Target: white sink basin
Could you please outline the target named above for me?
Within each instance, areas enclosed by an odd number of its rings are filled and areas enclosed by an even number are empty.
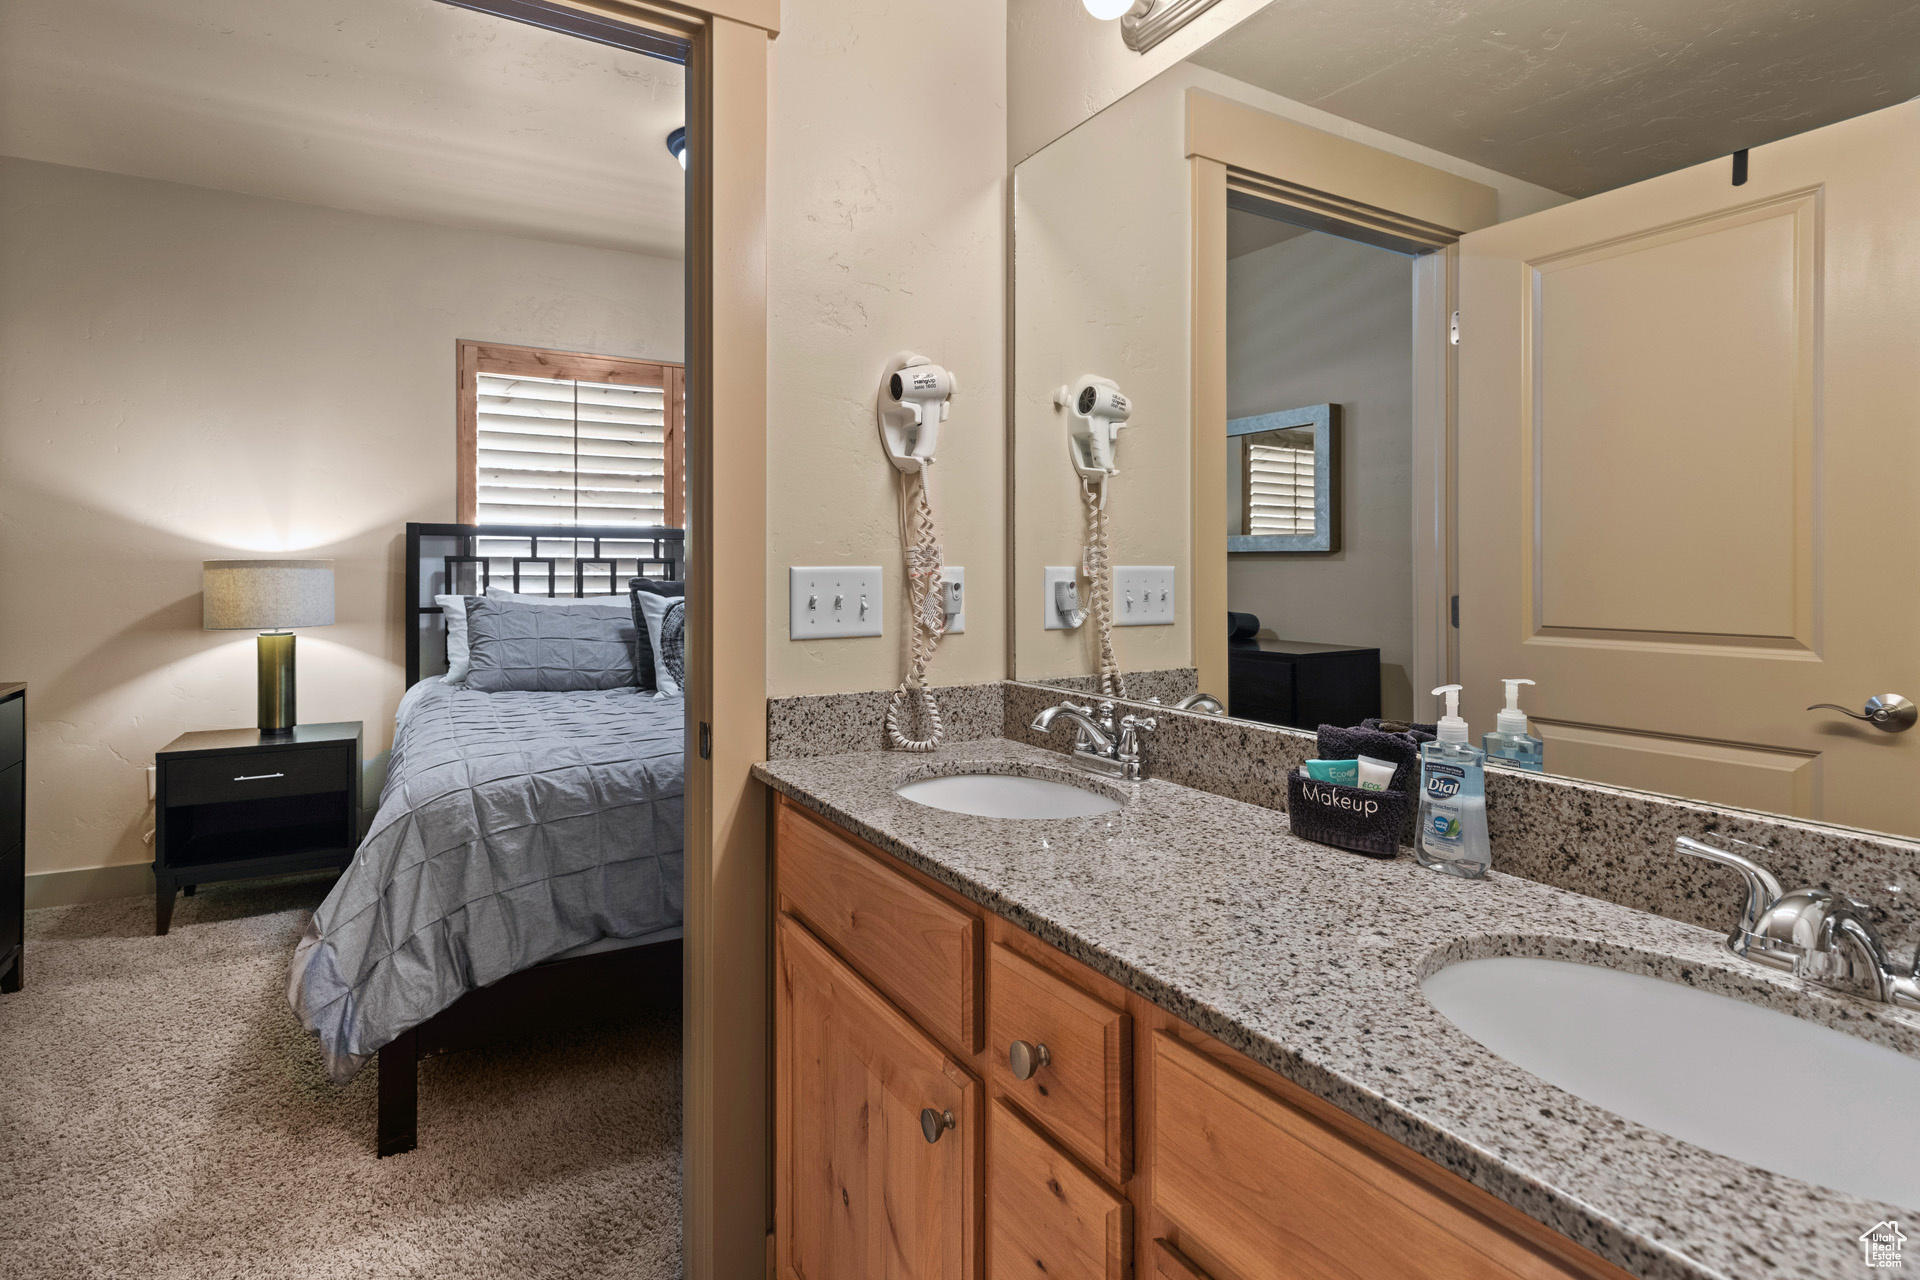
[[[1427,1000],[1466,1034],[1506,1060],[1589,1102],[1692,1144],[1770,1171],[1902,1207],[1920,1206],[1920,1060],[1789,1015],[1650,977],[1582,964],[1514,957],[1469,960],[1441,969],[1422,983]]]
[[[1116,812],[1123,806],[1120,801],[1105,794],[1075,786],[1038,778],[985,773],[942,776],[906,783],[896,789],[898,795],[924,806],[975,816],[1010,819],[1052,819],[1084,817]]]

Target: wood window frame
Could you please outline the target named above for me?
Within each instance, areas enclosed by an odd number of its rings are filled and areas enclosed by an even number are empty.
[[[596,382],[615,385],[658,386],[665,389],[665,524],[679,528],[686,528],[685,366],[678,363],[554,350],[461,339],[456,343],[456,523],[478,525],[477,380],[483,374]]]

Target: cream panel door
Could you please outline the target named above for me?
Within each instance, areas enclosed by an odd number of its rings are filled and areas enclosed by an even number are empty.
[[[1807,706],[1822,701],[1858,708],[1874,693],[1920,698],[1920,158],[1920,103],[1906,104],[1753,150],[1748,183],[1733,187],[1729,160],[1706,164],[1464,236],[1460,244],[1459,555],[1461,672],[1474,728],[1491,727],[1503,676],[1531,677],[1530,706],[1553,772],[1909,834],[1920,834],[1920,730],[1892,735]]]

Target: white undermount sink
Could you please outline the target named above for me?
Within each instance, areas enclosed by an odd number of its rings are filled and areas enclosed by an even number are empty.
[[[906,783],[896,789],[896,794],[921,805],[966,815],[1007,819],[1056,819],[1094,816],[1119,811],[1123,803],[1107,794],[1072,785],[1040,778],[990,773],[970,773],[927,778]]]
[[[1456,962],[1425,979],[1422,990],[1432,1005],[1469,1036],[1502,1058],[1587,1101],[1684,1141],[1766,1170],[1902,1207],[1920,1206],[1920,1060],[1793,1016],[1662,980],[1602,967],[1536,958],[1502,957]]]

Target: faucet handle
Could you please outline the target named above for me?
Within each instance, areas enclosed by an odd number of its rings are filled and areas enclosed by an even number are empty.
[[[1141,717],[1129,714],[1121,718],[1120,725],[1121,729],[1131,729],[1143,732],[1151,732],[1157,729],[1157,717]]]
[[[1676,848],[1680,851],[1733,869],[1741,874],[1746,887],[1746,898],[1738,928],[1738,934],[1752,935],[1758,930],[1767,911],[1785,896],[1783,888],[1777,878],[1763,866],[1739,853],[1684,836],[1676,837]]]

